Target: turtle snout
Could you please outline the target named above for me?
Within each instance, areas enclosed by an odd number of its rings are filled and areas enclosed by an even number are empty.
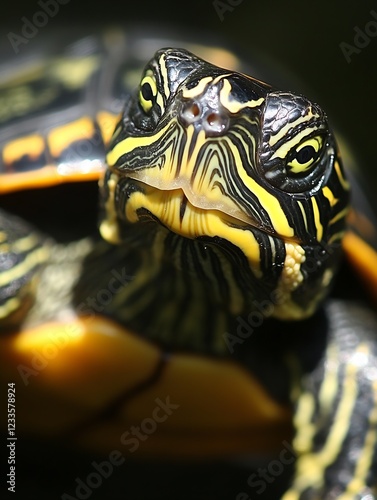
[[[220,136],[226,133],[229,125],[229,117],[227,111],[216,108],[212,108],[207,105],[203,105],[199,100],[192,99],[181,102],[179,107],[178,116],[182,124],[186,127],[190,125],[194,125],[196,129],[203,129],[208,135],[215,136]]]

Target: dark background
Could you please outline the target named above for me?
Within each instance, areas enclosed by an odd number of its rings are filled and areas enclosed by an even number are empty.
[[[374,9],[377,14],[377,2],[369,1],[358,2],[328,1],[304,2],[299,0],[266,2],[251,0],[218,0],[216,9],[214,0],[198,0],[183,2],[169,0],[149,2],[117,0],[89,1],[71,0],[65,5],[61,5],[59,12],[41,31],[67,24],[67,30],[73,23],[89,27],[93,22],[130,24],[153,23],[163,31],[172,24],[177,30],[183,29],[200,40],[202,34],[212,34],[241,48],[252,59],[254,53],[273,64],[277,75],[282,72],[292,72],[297,78],[291,86],[292,90],[302,91],[321,104],[326,110],[331,120],[346,138],[375,187],[377,179],[375,166],[376,128],[375,124],[377,108],[376,90],[377,84],[377,35],[357,54],[351,54],[351,62],[347,61],[340,47],[342,41],[354,46],[355,26],[363,30],[368,22],[375,20],[369,12]],[[12,49],[6,35],[10,31],[20,34],[23,16],[31,18],[40,7],[37,0],[3,1],[0,28],[3,34],[0,41],[3,55],[8,50],[12,55]],[[221,4],[230,10],[224,10],[221,20],[217,11],[222,9]]]

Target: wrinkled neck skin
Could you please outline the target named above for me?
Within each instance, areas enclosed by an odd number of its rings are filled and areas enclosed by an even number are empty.
[[[122,242],[119,246],[102,242],[96,244],[93,252],[84,264],[84,269],[77,287],[75,300],[79,307],[79,312],[85,314],[96,312],[108,315],[128,328],[172,350],[179,349],[220,355],[229,353],[228,336],[234,334],[239,326],[239,317],[257,311],[259,315],[255,320],[260,324],[262,315],[269,315],[273,308],[265,306],[272,303],[268,298],[271,291],[267,282],[263,287],[254,279],[244,255],[236,248],[226,242],[213,239],[191,240],[173,233],[154,221],[136,224],[127,224],[123,227]]]

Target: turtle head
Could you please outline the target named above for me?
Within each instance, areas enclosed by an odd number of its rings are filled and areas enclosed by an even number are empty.
[[[107,156],[108,169],[103,182],[106,216],[101,225],[101,234],[109,241],[120,242],[123,226],[152,220],[182,237],[230,247],[243,256],[254,287],[270,291],[280,290],[281,304],[275,307],[275,315],[284,318],[299,318],[311,314],[326,291],[336,265],[348,202],[348,188],[337,153],[335,142],[324,113],[319,106],[302,96],[280,91],[249,76],[217,67],[182,49],[161,49],[146,66],[136,93],[127,103],[122,117],[115,131]]]

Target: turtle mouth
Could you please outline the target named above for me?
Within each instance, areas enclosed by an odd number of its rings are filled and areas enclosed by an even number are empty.
[[[166,198],[176,191],[181,191],[182,197],[186,200],[184,204],[188,204],[197,209],[205,211],[209,210],[220,212],[234,219],[242,222],[250,226],[256,227],[260,226],[259,222],[254,219],[250,216],[246,214],[235,204],[220,198],[218,192],[214,191],[205,194],[195,192],[188,180],[180,177],[169,181],[153,178],[148,178],[145,172],[133,172],[127,173],[127,177],[144,185],[165,193]]]
[[[272,237],[286,241],[297,242],[297,237],[280,233],[271,229],[268,225],[246,213],[228,198],[221,197],[215,192],[209,192],[204,195],[197,193],[186,179],[178,178],[169,183],[160,181],[156,179],[148,179],[145,172],[134,172],[127,173],[127,177],[136,183],[150,202],[145,208],[168,229],[189,238],[195,238],[205,236],[221,236],[215,233],[219,228],[220,221],[225,225],[245,231],[255,230],[260,231]],[[134,207],[135,213],[138,209]]]
[[[261,232],[274,238],[278,238],[286,242],[296,242],[297,238],[279,234],[244,212],[239,208],[220,200],[216,200],[214,195],[205,196],[196,194],[190,185],[181,179],[177,179],[168,185],[155,182],[146,182],[145,176],[132,172],[132,174],[123,175],[111,174],[116,177],[116,182],[127,179],[132,185],[131,194],[127,195],[127,202],[124,207],[125,219],[133,224],[145,220],[145,213],[170,231],[186,238],[192,239],[203,238],[222,238],[240,247],[248,257],[253,258],[251,254],[255,253],[252,249],[255,245],[254,233]]]

